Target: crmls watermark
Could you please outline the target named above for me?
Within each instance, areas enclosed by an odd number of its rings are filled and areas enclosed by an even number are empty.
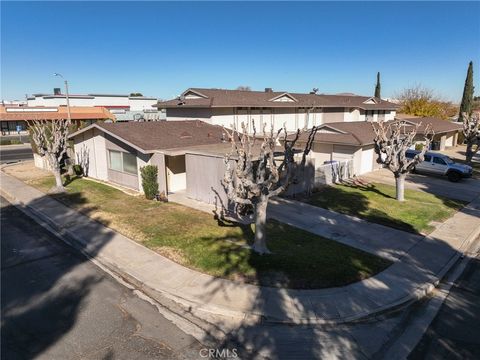
[[[200,358],[219,359],[238,359],[238,356],[237,349],[212,349],[202,348],[199,352]]]

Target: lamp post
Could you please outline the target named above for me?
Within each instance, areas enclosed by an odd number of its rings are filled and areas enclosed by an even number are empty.
[[[69,99],[68,82],[62,75],[58,73],[54,73],[54,76],[58,76],[64,79],[66,95],[67,109],[68,123],[71,123],[71,116]]]

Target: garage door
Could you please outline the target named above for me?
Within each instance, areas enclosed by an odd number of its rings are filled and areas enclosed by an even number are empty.
[[[364,174],[373,170],[373,164],[374,150],[375,149],[372,148],[368,149],[362,149],[361,159],[360,174]]]
[[[337,161],[341,161],[353,159],[355,149],[353,147],[349,146],[338,145],[334,145],[333,147],[332,160]]]

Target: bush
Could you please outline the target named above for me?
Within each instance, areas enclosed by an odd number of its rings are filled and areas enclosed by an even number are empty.
[[[73,171],[77,176],[81,176],[85,173],[83,173],[83,169],[81,165],[77,164],[73,165]]]
[[[16,139],[1,139],[0,141],[0,145],[9,145],[22,144],[22,142],[20,140]]]
[[[422,151],[424,147],[424,144],[420,143],[417,143],[415,146],[415,150],[420,151]]]
[[[158,174],[158,170],[157,166],[152,165],[148,165],[141,168],[140,171],[141,171],[142,185],[145,196],[147,199],[151,200],[155,198],[158,192],[159,188],[157,176]]]

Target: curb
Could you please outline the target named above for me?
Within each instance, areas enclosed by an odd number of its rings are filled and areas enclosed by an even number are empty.
[[[263,323],[270,324],[315,325],[330,325],[350,323],[370,319],[400,309],[429,295],[439,284],[442,279],[463,255],[463,251],[480,235],[480,225],[463,241],[461,246],[432,281],[425,283],[406,296],[371,311],[336,319],[303,318],[295,319],[278,318],[256,314],[252,312],[238,311],[208,304],[199,304],[166,291],[149,287],[139,279],[125,271],[114,263],[98,255],[93,257],[85,250],[81,239],[69,230],[58,225],[46,215],[21,202],[13,195],[0,188],[0,194],[11,201],[13,205],[42,226],[53,233],[68,245],[79,251],[90,260],[97,262],[124,281],[160,303],[166,299],[174,302],[181,307],[183,312],[203,320],[210,315],[223,316],[236,319],[240,321],[259,320]]]

